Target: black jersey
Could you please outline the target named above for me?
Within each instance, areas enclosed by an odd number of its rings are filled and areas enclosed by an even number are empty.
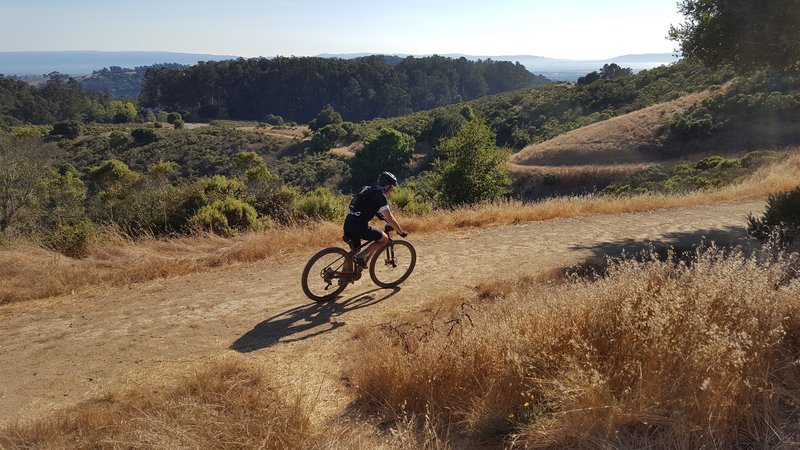
[[[388,205],[388,200],[382,187],[378,186],[364,186],[353,198],[349,206],[349,215],[357,217],[365,223],[367,223],[378,214],[381,208]]]

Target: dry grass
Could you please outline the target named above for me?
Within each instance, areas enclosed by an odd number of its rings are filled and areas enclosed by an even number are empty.
[[[321,223],[306,226],[279,228],[229,239],[212,236],[203,236],[162,240],[132,241],[117,237],[109,237],[91,246],[88,256],[82,259],[71,259],[50,251],[23,245],[0,250],[0,304],[79,292],[98,286],[115,286],[203,271],[230,264],[279,259],[340,242],[341,224]],[[800,168],[800,155],[796,152],[778,165],[763,169],[746,182],[716,191],[702,192],[679,196],[653,195],[618,198],[593,196],[558,198],[536,203],[508,202],[434,212],[429,215],[402,217],[400,222],[413,233],[436,233],[466,228],[498,226],[559,218],[637,212],[666,208],[765,198],[768,194],[794,188],[800,184],[796,176]]]
[[[54,252],[26,245],[0,251],[0,304],[18,301],[59,295],[89,289],[95,286],[122,285],[149,280],[193,273],[231,264],[269,259],[276,260],[312,248],[328,245],[340,237],[341,230],[339,225],[324,223],[313,226],[281,228],[271,230],[265,233],[253,233],[230,239],[210,235],[164,240],[147,240],[133,241],[117,236],[108,236],[91,246],[88,257],[81,259],[68,258]]]
[[[654,257],[643,261],[628,260],[612,264],[606,277],[598,280],[572,279],[564,283],[539,283],[533,279],[517,280],[511,290],[505,282],[485,283],[475,292],[450,295],[436,304],[432,319],[389,325],[364,339],[347,371],[360,411],[391,421],[426,416],[429,429],[446,430],[472,443],[458,446],[475,448],[486,442],[513,448],[659,448],[682,449],[709,448],[796,448],[800,443],[800,281],[787,279],[787,274],[797,274],[797,261],[758,259],[712,249],[698,255],[692,264],[664,262]]]
[[[228,358],[191,371],[177,379],[141,379],[126,390],[107,394],[32,421],[0,428],[0,448],[5,450],[44,449],[52,450],[95,449],[259,449],[379,450],[384,449],[402,450],[441,449],[451,448],[433,429],[419,428],[411,421],[400,423],[389,433],[382,433],[367,423],[344,417],[320,419],[314,410],[318,403],[318,389],[310,386],[288,389],[284,383],[269,374],[268,369],[238,359]]]
[[[78,405],[49,418],[0,430],[0,447],[10,449],[44,448],[51,449],[105,449],[252,448],[275,449],[320,447],[324,439],[324,433],[310,422],[308,406],[298,394],[287,394],[262,370],[242,363],[226,362],[190,376],[177,385],[154,391],[136,390],[114,394]]]
[[[571,166],[524,166],[511,164],[509,169],[514,182],[512,188],[514,195],[523,199],[539,199],[550,197],[596,192],[602,188],[636,172],[643,170],[650,165],[643,164],[597,165]],[[545,181],[547,177],[553,177],[554,182],[549,184]]]
[[[645,151],[657,147],[665,129],[672,117],[709,96],[710,92],[706,92],[691,94],[669,102],[662,103],[580,128],[541,143],[530,145],[512,156],[512,162],[524,165],[562,165],[569,166],[591,164],[622,164],[641,163],[652,161],[652,156]]]

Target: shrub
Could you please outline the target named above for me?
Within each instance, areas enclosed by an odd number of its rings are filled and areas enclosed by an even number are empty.
[[[174,129],[183,129],[185,124],[185,123],[182,119],[178,119],[173,123]]]
[[[269,114],[264,118],[264,122],[270,125],[277,126],[279,126],[284,124],[284,120],[281,116],[273,114]]]
[[[337,123],[329,124],[321,128],[316,132],[324,135],[331,143],[335,144],[347,136],[348,133],[341,124]]]
[[[740,167],[741,165],[740,161],[735,159],[727,159],[723,157],[719,156],[710,156],[698,162],[695,166],[696,169],[701,171],[714,169],[717,168],[725,168]]]
[[[741,166],[748,169],[756,169],[768,163],[778,160],[780,157],[779,153],[768,151],[756,151],[746,154],[741,160]]]
[[[15,126],[11,128],[10,133],[12,136],[25,138],[26,137],[38,138],[43,137],[48,134],[46,127],[41,126],[29,125],[24,126]]]
[[[340,123],[343,121],[341,115],[333,109],[333,107],[329,104],[322,109],[315,119],[311,120],[308,125],[312,132],[322,128],[327,125],[332,124]]]
[[[109,143],[112,148],[118,148],[126,146],[130,143],[130,136],[128,133],[121,131],[113,131],[109,136]]]
[[[294,203],[294,207],[296,212],[299,217],[308,219],[337,221],[342,219],[346,213],[347,209],[347,205],[342,197],[336,196],[327,189],[323,188],[319,188],[297,198]]]
[[[699,138],[710,136],[715,129],[712,118],[710,114],[705,114],[697,116],[687,115],[678,116],[670,124],[670,130],[677,139],[686,141]]]
[[[545,186],[553,186],[557,184],[558,182],[558,175],[553,173],[544,173],[542,179],[542,184]]]
[[[390,197],[392,204],[395,206],[401,211],[412,214],[419,215],[427,214],[432,210],[431,203],[420,198],[411,188],[404,187],[402,188],[398,188],[393,191]]]
[[[308,148],[311,152],[318,153],[324,152],[332,148],[334,144],[325,134],[316,132],[314,132],[312,138],[309,144],[308,143]]]
[[[800,187],[793,190],[774,194],[768,197],[766,209],[762,217],[748,216],[748,232],[753,236],[761,240],[766,240],[773,236],[777,237],[780,242],[788,244],[795,242],[800,238]]]
[[[50,135],[54,136],[58,136],[69,139],[73,139],[78,137],[81,132],[81,126],[79,122],[75,121],[65,121],[63,122],[58,122],[53,125],[53,129],[51,130]]]
[[[174,124],[177,120],[181,120],[182,118],[181,114],[177,112],[172,112],[167,115],[166,121],[170,124]]]
[[[188,225],[193,229],[203,231],[207,231],[224,236],[232,236],[241,231],[255,230],[260,229],[261,225],[258,220],[256,211],[252,206],[245,202],[234,198],[229,197],[222,200],[216,201],[199,209],[190,219]]]
[[[94,233],[94,228],[90,221],[81,221],[73,224],[63,224],[45,234],[43,240],[43,244],[49,248],[70,257],[81,257],[86,255],[89,242]]]
[[[157,133],[154,129],[148,128],[137,128],[131,131],[131,135],[133,138],[135,143],[139,145],[144,145],[158,141],[159,137]]]

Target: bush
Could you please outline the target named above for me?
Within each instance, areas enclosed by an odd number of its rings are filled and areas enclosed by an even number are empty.
[[[670,124],[670,130],[677,139],[685,141],[706,137],[711,135],[715,128],[712,118],[710,114],[705,114],[698,117],[687,115],[683,115],[673,120]]]
[[[78,137],[81,132],[81,126],[79,122],[75,121],[65,121],[63,122],[58,122],[54,124],[50,135],[54,136],[58,136],[69,139],[73,139]]]
[[[116,149],[121,147],[126,146],[130,143],[130,136],[128,133],[120,131],[113,131],[109,136],[109,143],[111,147]]]
[[[258,220],[256,211],[252,206],[245,202],[234,198],[229,197],[222,200],[216,201],[199,209],[190,219],[188,223],[191,228],[200,231],[206,231],[225,236],[232,236],[242,231],[255,230],[260,229],[261,225]]]
[[[395,189],[390,196],[392,204],[397,207],[400,211],[411,214],[420,215],[427,214],[432,210],[431,203],[422,199],[411,188],[404,187]]]
[[[333,109],[331,105],[329,104],[322,109],[315,119],[311,120],[308,125],[311,131],[316,131],[322,128],[327,125],[332,124],[340,123],[343,121],[341,115]]]
[[[279,126],[284,124],[284,120],[281,116],[273,114],[269,114],[264,118],[264,122],[270,125],[277,126]]]
[[[342,220],[346,213],[347,209],[347,204],[343,198],[335,195],[325,188],[319,188],[297,198],[294,203],[294,207],[298,217],[307,219],[336,221]]]
[[[174,129],[183,129],[185,124],[185,123],[182,119],[178,119],[180,120],[177,120],[173,123]]]
[[[173,112],[168,114],[166,119],[169,124],[174,124],[177,120],[181,120],[182,118],[181,114],[176,112]]]
[[[45,235],[43,239],[43,244],[49,248],[70,257],[78,258],[86,255],[89,242],[94,232],[94,228],[90,221],[82,221],[72,224],[63,224],[52,230]]]
[[[727,159],[723,157],[719,156],[710,156],[698,162],[695,166],[696,169],[702,171],[707,170],[711,170],[717,168],[723,168],[741,167],[740,161],[735,159]]]
[[[158,141],[159,137],[157,133],[154,129],[148,128],[139,128],[132,130],[131,135],[133,138],[135,143],[139,145],[144,145]]]
[[[766,240],[774,236],[782,243],[789,244],[797,242],[800,237],[800,187],[793,190],[771,195],[768,197],[766,209],[762,217],[748,216],[748,232],[757,239]]]
[[[25,138],[26,137],[39,138],[43,137],[48,134],[47,128],[43,126],[28,125],[24,126],[15,126],[11,128],[10,133],[12,136]]]

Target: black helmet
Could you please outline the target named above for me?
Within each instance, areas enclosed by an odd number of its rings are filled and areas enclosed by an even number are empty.
[[[398,186],[398,182],[396,176],[391,173],[386,171],[379,174],[377,181],[377,186],[387,186],[391,185],[394,186]]]

